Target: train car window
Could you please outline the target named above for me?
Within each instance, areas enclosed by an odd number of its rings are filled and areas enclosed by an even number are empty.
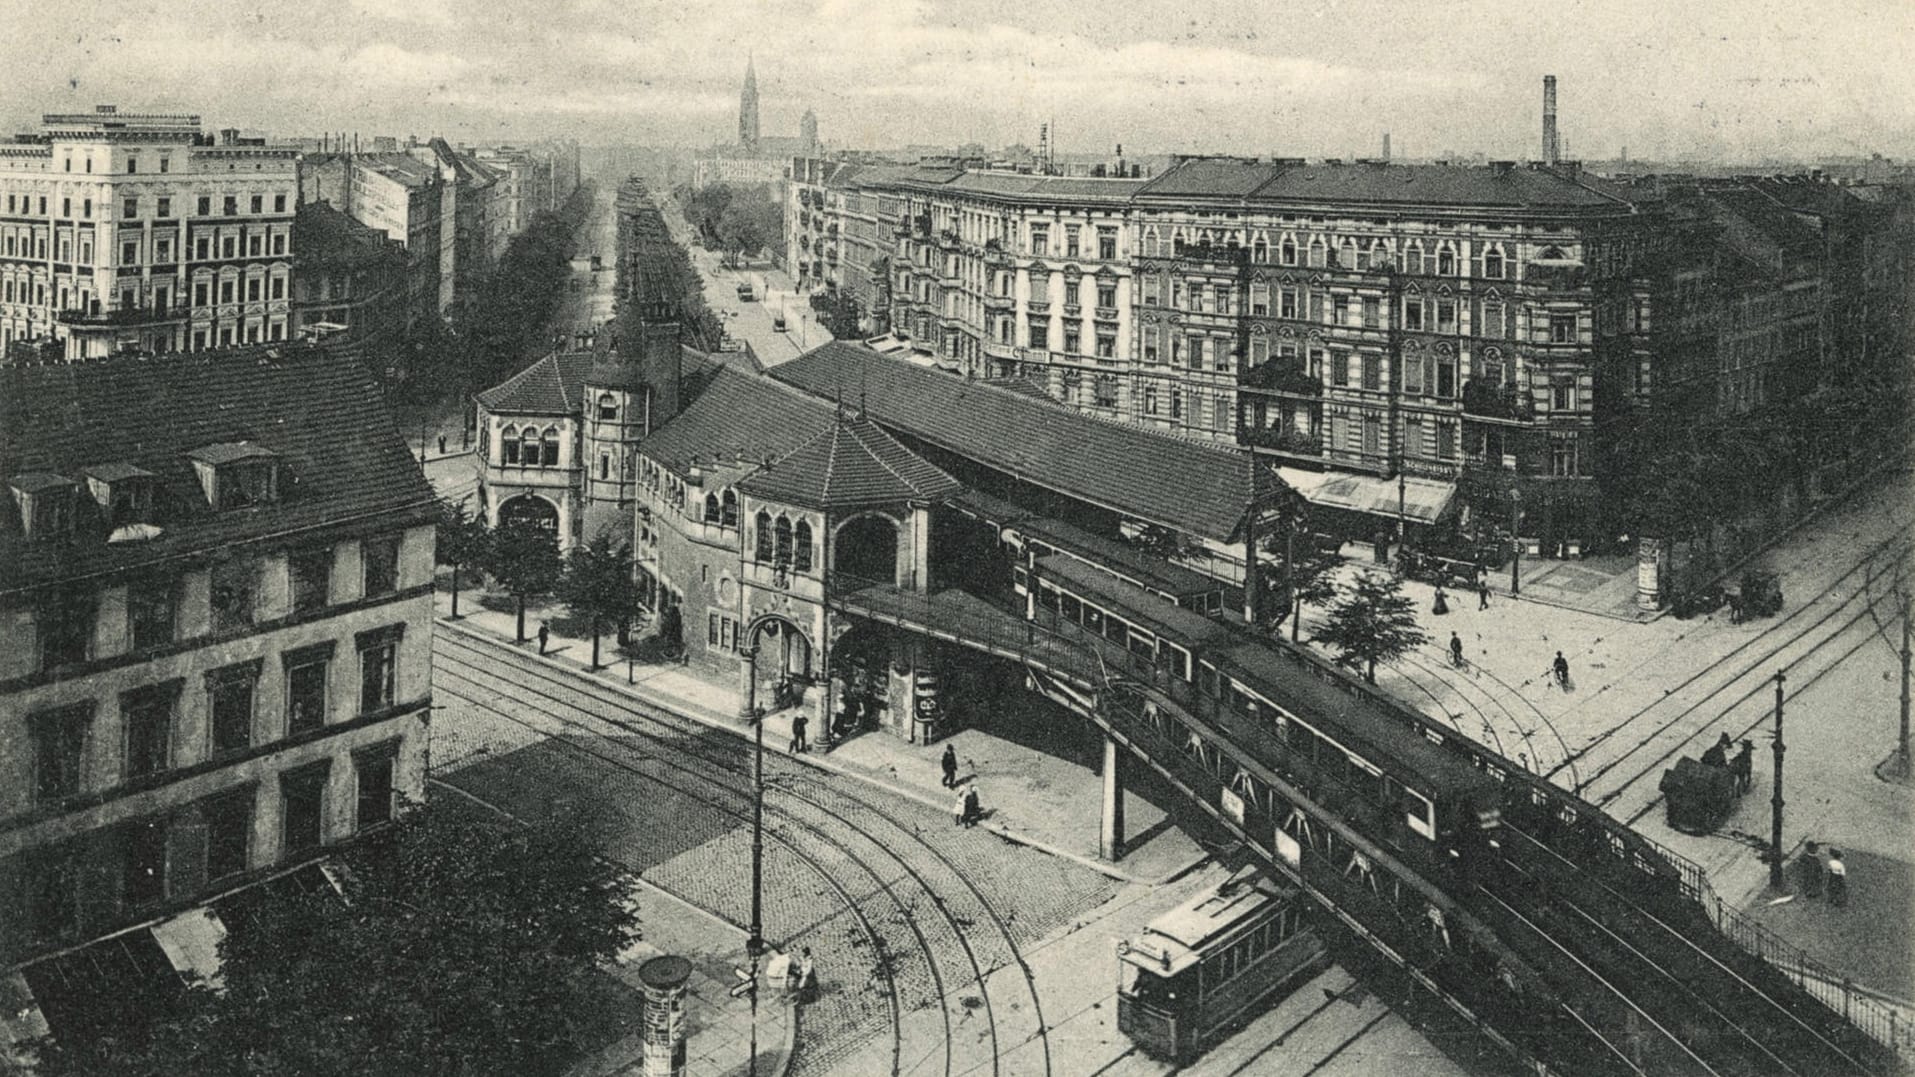
[[[1085,627],[1100,634],[1104,631],[1105,615],[1102,610],[1086,603],[1083,607],[1082,623]]]
[[[1199,685],[1202,692],[1206,695],[1213,697],[1217,696],[1219,685],[1218,675],[1214,667],[1206,663],[1199,663]]]
[[[1173,671],[1178,678],[1186,682],[1192,681],[1191,657],[1188,651],[1180,647],[1172,647],[1173,659]]]
[[[1081,622],[1082,604],[1076,597],[1068,594],[1061,594],[1061,614],[1064,619],[1073,622]]]
[[[1155,650],[1155,640],[1153,636],[1132,626],[1129,633],[1128,646],[1131,653],[1141,656],[1151,656]]]
[[[1018,588],[1023,589],[1028,588],[1029,584],[1028,572],[1026,568],[1020,565],[1015,567],[1012,574],[1014,585]]]
[[[1038,594],[1038,601],[1043,608],[1055,612],[1059,605],[1059,597],[1058,592],[1049,586],[1040,583]]]
[[[1415,790],[1404,790],[1407,794],[1405,808],[1406,822],[1413,831],[1428,839],[1434,840],[1435,834],[1434,819],[1430,801]]]
[[[1124,644],[1128,637],[1129,625],[1116,616],[1107,615],[1104,622],[1104,638],[1113,643]]]

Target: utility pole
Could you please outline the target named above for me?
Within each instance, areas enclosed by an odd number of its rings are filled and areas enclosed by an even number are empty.
[[[763,716],[755,702],[757,649],[754,642],[743,651],[748,667],[747,713],[754,726],[753,813],[751,896],[751,917],[746,949],[752,960],[752,972],[755,981],[758,957],[765,949],[762,920],[762,872],[763,850],[764,755]]]
[[[1522,549],[1518,533],[1519,529],[1521,497],[1520,489],[1513,485],[1511,489],[1511,531],[1512,553],[1510,584],[1512,597],[1520,594],[1519,568]]]
[[[1774,765],[1772,807],[1772,829],[1770,855],[1770,888],[1777,891],[1785,890],[1782,845],[1784,800],[1783,791],[1783,764],[1785,749],[1783,732],[1785,673],[1779,671],[1775,677],[1775,692],[1773,758]]]
[[[1897,752],[1899,774],[1905,779],[1910,776],[1911,659],[1911,613],[1915,613],[1915,588],[1904,588],[1901,594],[1901,617],[1903,629],[1900,658],[1901,670],[1900,717],[1898,747]]]

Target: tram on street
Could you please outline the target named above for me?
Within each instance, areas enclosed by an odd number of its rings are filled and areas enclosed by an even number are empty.
[[[1307,901],[1296,890],[1259,876],[1237,877],[1159,917],[1140,936],[1118,943],[1119,971],[1118,1026],[1146,1055],[1178,1065],[1187,1064],[1259,1013],[1259,1006],[1280,990],[1303,982],[1329,963],[1323,943],[1303,918]]]

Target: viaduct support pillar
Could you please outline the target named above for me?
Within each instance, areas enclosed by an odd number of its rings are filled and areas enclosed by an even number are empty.
[[[1125,849],[1124,795],[1121,770],[1125,756],[1117,741],[1106,734],[1104,741],[1103,764],[1102,772],[1103,784],[1102,818],[1100,840],[1100,855],[1107,861],[1116,862],[1122,859]]]

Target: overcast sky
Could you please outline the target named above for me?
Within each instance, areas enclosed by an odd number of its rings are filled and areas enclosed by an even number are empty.
[[[1104,0],[731,0],[537,0],[0,0],[0,123],[31,130],[43,111],[119,107],[198,111],[209,123],[292,135],[344,130],[490,140],[561,134],[592,142],[703,143],[732,137],[747,50],[756,55],[765,134],[794,134],[803,109],[816,109],[825,141],[848,147],[930,142],[1035,143],[1039,124],[1054,115],[1063,151],[1215,152],[1372,156],[1387,129],[1398,157],[1481,151],[1495,158],[1537,156],[1541,76],[1559,76],[1561,128],[1575,157],[1753,157],[1866,153],[1915,157],[1915,0],[1552,0],[1313,0]]]

